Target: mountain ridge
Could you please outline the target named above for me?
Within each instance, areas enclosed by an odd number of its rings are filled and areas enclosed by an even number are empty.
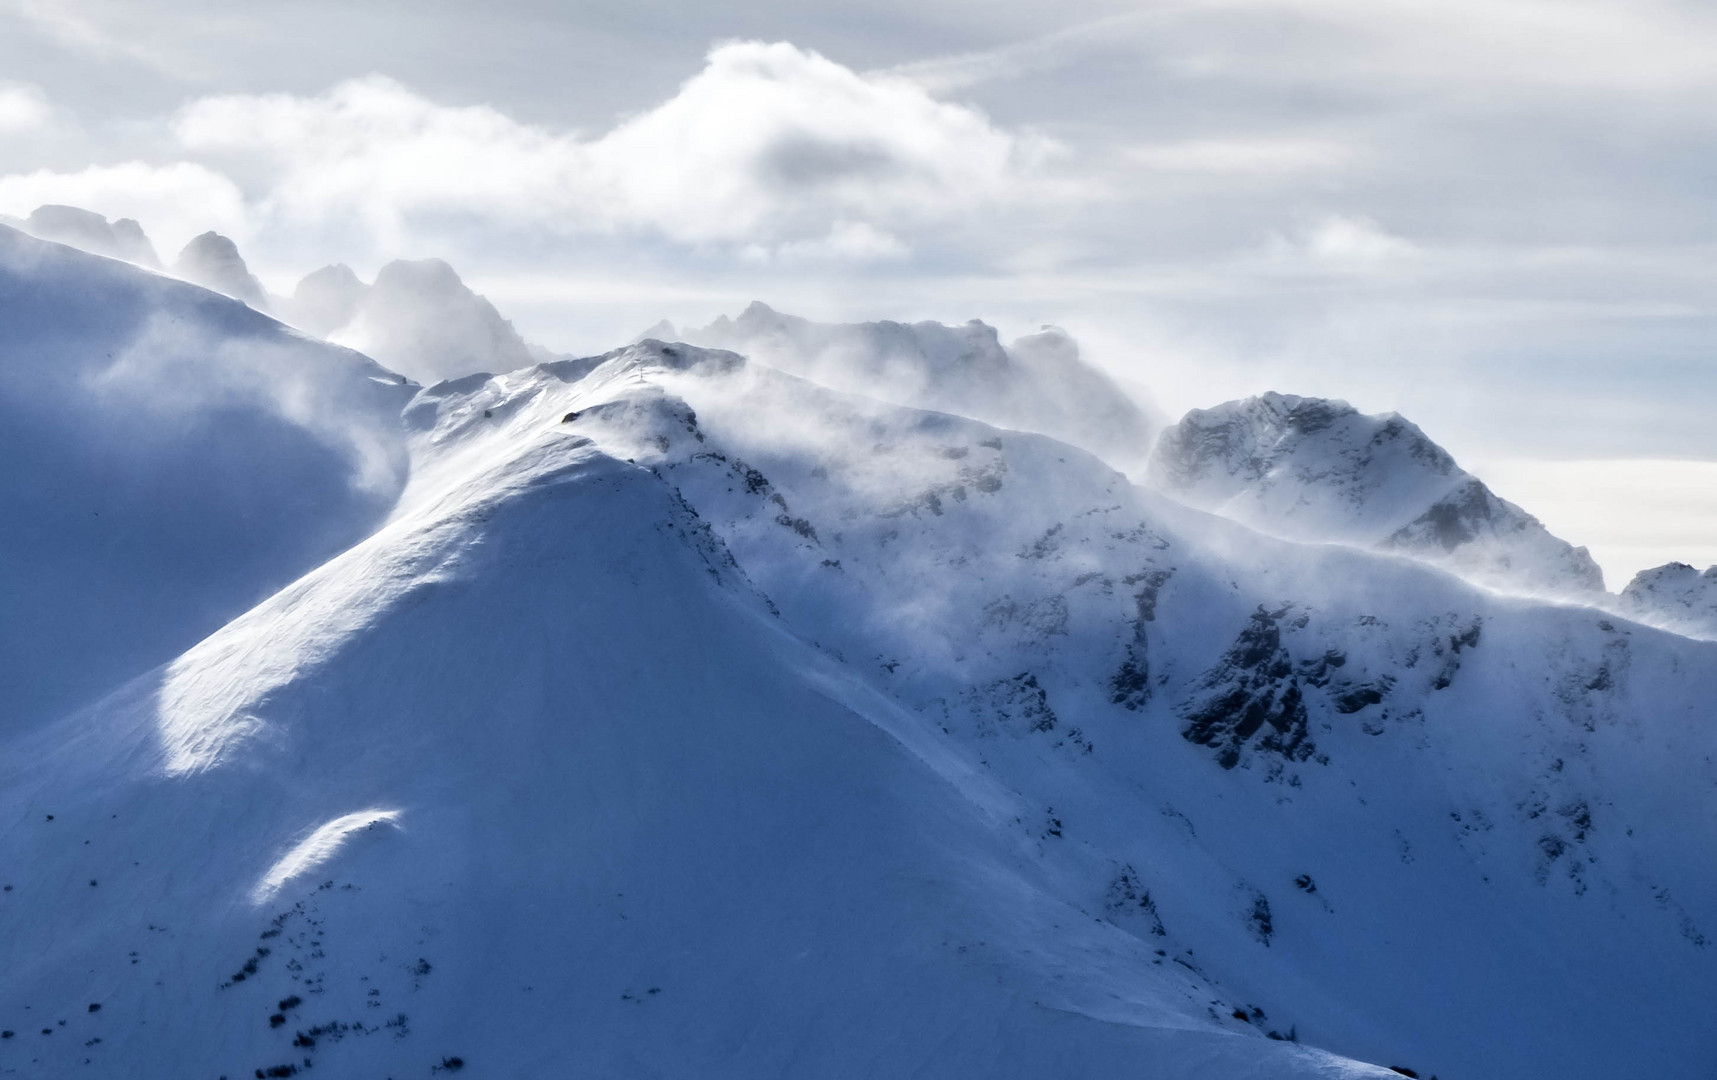
[[[39,323],[63,335],[81,308],[29,275],[104,282],[138,309],[69,356],[167,358],[166,375],[224,386],[248,354],[218,347],[240,329],[279,344],[248,386],[277,409],[307,388],[267,381],[307,367],[326,396],[293,417],[320,441],[383,432],[370,501],[295,498],[354,485],[355,465],[262,485],[295,511],[274,528],[295,536],[346,521],[352,541],[303,560],[297,576],[92,704],[0,739],[0,857],[13,934],[0,938],[0,1066],[60,1076],[86,1058],[113,1075],[336,1072],[426,1076],[457,1067],[504,1075],[1056,1075],[1385,1077],[1387,1065],[1465,1078],[1694,1072],[1709,1053],[1685,1006],[1717,990],[1707,951],[1717,919],[1717,851],[1710,836],[1717,647],[1574,605],[1484,591],[1434,567],[1356,547],[1280,540],[1139,486],[1093,452],[1038,434],[840,390],[736,353],[663,340],[418,387],[356,354],[314,343],[239,304],[174,281],[0,232],[30,257],[11,267]],[[200,328],[187,352],[148,334],[153,308]],[[334,437],[323,413],[361,388],[377,397]],[[97,390],[72,379],[52,423],[69,425]],[[195,418],[196,396],[165,401]]]
[[[1161,435],[1146,471],[1151,481],[1173,496],[1284,538],[1314,542],[1338,542],[1395,551],[1439,565],[1487,586],[1542,595],[1581,598],[1603,593],[1603,574],[1588,552],[1551,535],[1535,517],[1495,494],[1413,424],[1396,413],[1365,415],[1346,402],[1271,393],[1193,411]]]

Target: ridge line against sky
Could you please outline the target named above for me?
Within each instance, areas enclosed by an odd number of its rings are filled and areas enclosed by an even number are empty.
[[[766,2],[719,14],[689,7],[584,4],[573,10],[507,0],[480,14],[432,1],[405,18],[389,2],[354,11],[300,1],[264,11],[185,0],[142,8],[103,0],[0,0],[0,213],[61,201],[141,220],[167,260],[188,237],[212,227],[233,236],[266,284],[281,293],[314,267],[343,260],[367,275],[392,257],[445,257],[534,339],[564,351],[599,352],[662,317],[694,324],[757,299],[823,319],[987,319],[1010,335],[1053,322],[1074,332],[1093,359],[1173,413],[1266,389],[1348,398],[1365,411],[1401,410],[1464,460],[1513,470],[1528,489],[1501,492],[1549,518],[1521,461],[1716,461],[1713,272],[1717,227],[1710,193],[1717,17],[1687,3],[1231,0],[1139,6],[1077,0],[1052,10],[1004,1],[978,20],[948,5],[875,2],[831,14]],[[1686,516],[1663,535],[1697,531]]]

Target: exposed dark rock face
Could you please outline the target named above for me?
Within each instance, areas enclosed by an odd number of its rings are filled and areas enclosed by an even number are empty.
[[[1132,635],[1127,645],[1122,663],[1110,681],[1110,701],[1136,711],[1151,697],[1150,672],[1146,624],[1154,622],[1158,594],[1172,575],[1172,571],[1153,569],[1123,579],[1124,584],[1138,586],[1138,591],[1134,595],[1136,615],[1132,623]]]
[[[1316,749],[1309,735],[1304,695],[1289,654],[1282,644],[1280,623],[1291,613],[1291,607],[1272,611],[1260,606],[1216,667],[1203,679],[1204,693],[1185,713],[1186,725],[1182,733],[1188,741],[1216,749],[1218,763],[1227,770],[1239,764],[1242,750],[1257,735],[1256,749],[1297,761],[1309,758]]]

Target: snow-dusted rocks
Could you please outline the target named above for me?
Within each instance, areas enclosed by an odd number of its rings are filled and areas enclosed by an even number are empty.
[[[822,324],[777,312],[757,301],[732,320],[724,316],[704,328],[683,330],[684,341],[732,350],[836,389],[867,395],[887,402],[969,416],[999,426],[1043,433],[1089,450],[1124,470],[1141,465],[1156,430],[1148,415],[1106,375],[1081,360],[1076,342],[1062,330],[1050,327],[1003,347],[994,328],[976,320],[955,327],[934,322],[900,323]],[[648,336],[665,337],[658,326]]]
[[[176,276],[241,301],[259,311],[269,311],[269,303],[263,286],[249,270],[233,241],[211,230],[194,237],[181,252],[171,269]]]
[[[488,300],[471,291],[449,264],[437,259],[395,262],[383,266],[372,284],[365,286],[348,267],[339,264],[318,270],[301,281],[286,308],[287,319],[309,331],[350,346],[425,384],[477,373],[510,371],[540,359]]]
[[[263,597],[368,532],[391,504],[408,467],[396,412],[414,388],[355,353],[301,337],[239,303],[184,283],[0,228],[0,460],[0,701],[0,735],[64,711],[173,656]]]
[[[39,207],[24,220],[8,223],[39,238],[68,245],[92,253],[132,262],[151,269],[159,269],[161,265],[155,250],[137,221],[123,218],[110,222],[102,215],[76,207],[49,204]]]
[[[1340,401],[1271,393],[1193,412],[1163,432],[1150,460],[1148,476],[1163,491],[1195,507],[1227,516],[1266,533],[1306,542],[1337,542],[1398,552],[1431,562],[1492,588],[1537,595],[1583,597],[1603,591],[1602,572],[1587,552],[1554,536],[1526,511],[1492,493],[1414,425],[1395,414],[1367,415]]]
[[[1717,565],[1702,572],[1684,563],[1670,563],[1663,566],[1641,571],[1620,594],[1620,608],[1625,614],[1644,622],[1702,638],[1717,639]]]

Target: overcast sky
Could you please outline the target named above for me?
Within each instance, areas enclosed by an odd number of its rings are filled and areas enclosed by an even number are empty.
[[[937,2],[686,4],[677,0],[327,2],[0,0],[0,214],[55,200],[140,219],[168,260],[191,235],[212,227],[234,237],[266,284],[281,293],[314,267],[345,260],[365,276],[391,257],[444,256],[534,339],[567,352],[607,349],[661,317],[696,323],[755,299],[816,318],[985,319],[1010,334],[1057,322],[1169,414],[1264,389],[1345,397],[1367,411],[1398,409],[1569,539],[1594,546],[1615,586],[1646,561],[1716,561],[1717,109],[1717,8],[1652,0],[1210,0],[1206,2]],[[1603,482],[1569,484],[1569,461],[1603,460]]]

